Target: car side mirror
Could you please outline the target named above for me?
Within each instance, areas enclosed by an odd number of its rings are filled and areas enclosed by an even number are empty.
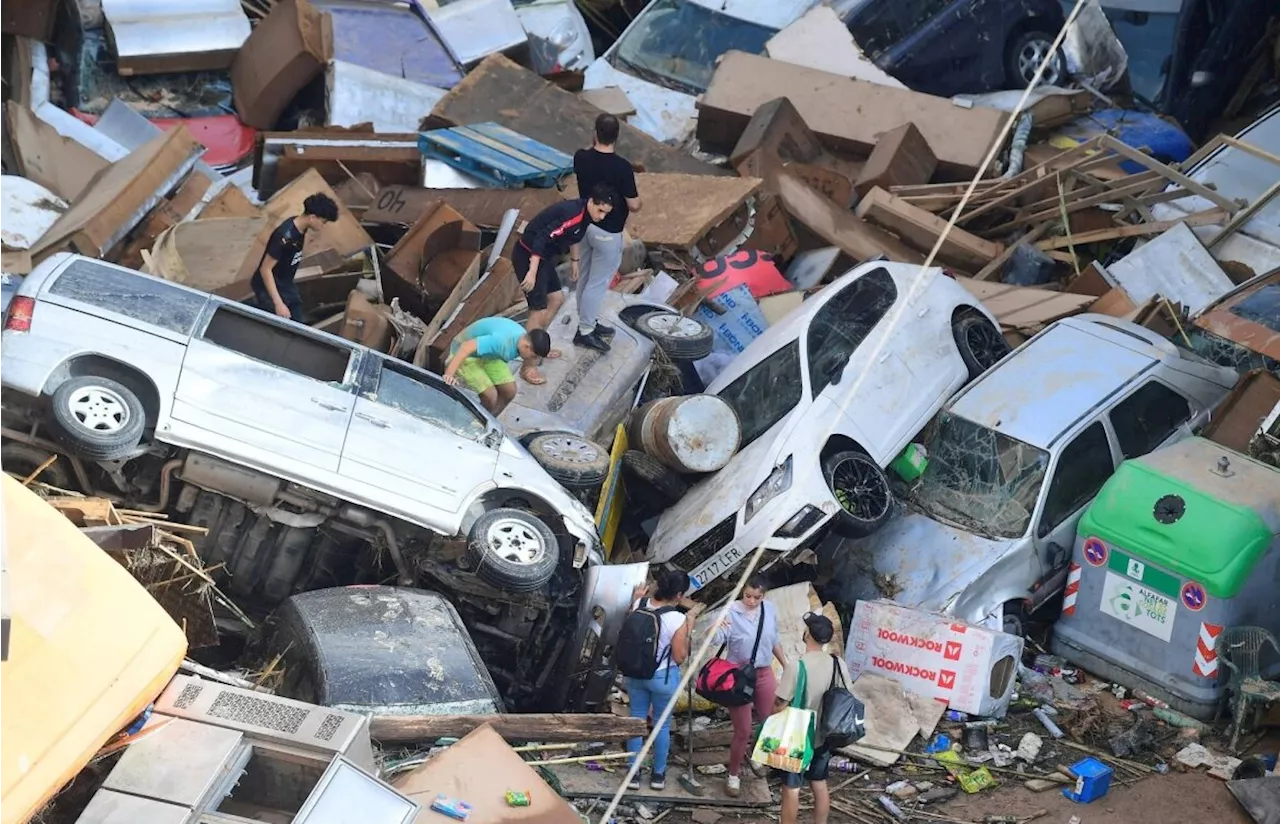
[[[491,429],[485,436],[483,440],[484,445],[490,448],[496,449],[500,447],[504,438],[502,431],[497,429]]]
[[[1051,542],[1048,547],[1051,568],[1055,570],[1060,568],[1066,564],[1068,559],[1068,551],[1058,544]]]

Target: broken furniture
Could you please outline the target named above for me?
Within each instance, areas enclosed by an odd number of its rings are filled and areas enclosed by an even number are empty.
[[[421,807],[373,776],[375,766],[366,716],[236,688],[179,674],[156,701],[155,712],[138,739],[130,744],[79,818],[77,824],[104,824],[127,821],[137,824],[184,824],[213,814],[230,821],[309,822],[360,821],[372,824],[411,824]]]
[[[185,72],[229,68],[240,48],[251,35],[250,23],[239,0],[186,0],[178,4],[165,0],[102,0],[102,9],[116,56],[116,69],[122,75]]]
[[[231,66],[231,76],[236,112],[243,123],[260,129],[271,129],[298,92],[323,71],[334,55],[334,35],[331,17],[304,0],[280,0],[256,27],[238,52]]]
[[[1240,733],[1247,727],[1253,727],[1256,710],[1266,710],[1273,702],[1280,701],[1280,682],[1264,679],[1262,675],[1262,659],[1268,647],[1280,656],[1280,645],[1273,634],[1262,627],[1250,626],[1234,626],[1222,630],[1215,644],[1216,654],[1229,671],[1229,680],[1224,691],[1224,704],[1226,703],[1225,694],[1229,693],[1232,716],[1229,750],[1235,754]],[[1268,663],[1275,665],[1274,655]]]
[[[494,122],[485,123],[433,130],[420,133],[418,145],[423,157],[439,160],[460,171],[501,188],[519,188],[523,187],[552,188],[573,172],[573,157]]]
[[[253,182],[260,198],[266,198],[309,171],[314,170],[331,186],[336,186],[362,173],[369,173],[381,184],[418,184],[422,175],[422,157],[418,150],[416,133],[376,133],[366,130],[332,128],[328,129],[288,132],[263,132],[259,136],[255,158]]]

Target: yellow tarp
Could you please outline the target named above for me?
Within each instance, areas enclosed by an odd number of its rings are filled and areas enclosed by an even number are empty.
[[[98,749],[140,713],[162,691],[186,653],[186,640],[180,628],[129,573],[85,536],[70,521],[13,478],[3,474],[0,484],[3,537],[9,583],[11,630],[8,659],[0,665],[0,823],[23,823],[87,763]]]

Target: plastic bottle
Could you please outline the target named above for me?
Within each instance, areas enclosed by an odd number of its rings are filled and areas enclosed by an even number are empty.
[[[898,820],[906,820],[906,817],[902,810],[898,807],[890,797],[886,795],[879,795],[878,800],[882,807],[894,818]]]
[[[833,756],[829,762],[829,769],[839,772],[846,773],[852,773],[857,771],[857,763],[852,759],[842,756]]]
[[[1033,714],[1040,722],[1053,738],[1059,739],[1065,735],[1062,731],[1041,708],[1033,709]]]

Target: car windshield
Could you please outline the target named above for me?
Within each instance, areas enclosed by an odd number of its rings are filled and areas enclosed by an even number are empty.
[[[1169,58],[1174,47],[1179,14],[1136,11],[1107,8],[1104,1],[1104,13],[1128,56],[1128,73],[1133,92],[1151,105],[1158,101],[1165,84]]]
[[[706,90],[714,73],[716,60],[727,51],[734,50],[755,54],[763,53],[765,44],[777,31],[719,13],[687,0],[655,0],[638,19],[636,24],[619,42],[616,55],[627,67],[660,82],[665,81],[692,92],[699,93]]]
[[[1238,303],[1231,307],[1230,312],[1238,317],[1261,325],[1274,332],[1280,333],[1280,282],[1265,285],[1253,292]]]
[[[911,502],[935,519],[955,524],[986,537],[1019,537],[1026,533],[1048,468],[1049,456],[1044,451],[958,416],[943,413],[925,443],[928,462],[924,474],[911,492]]]
[[[738,415],[742,427],[741,449],[745,448],[786,416],[800,401],[803,391],[798,339],[777,350],[719,392],[718,396],[730,404]]]

